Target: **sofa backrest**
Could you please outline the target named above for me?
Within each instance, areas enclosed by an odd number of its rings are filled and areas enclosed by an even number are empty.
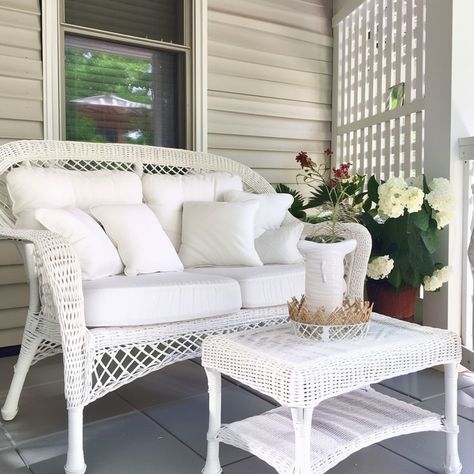
[[[141,178],[147,174],[181,175],[206,173],[213,171],[223,171],[240,176],[245,190],[259,193],[266,192],[274,192],[273,187],[262,177],[247,166],[227,158],[211,154],[185,150],[139,145],[92,143],[86,142],[30,140],[11,142],[0,146],[0,225],[13,226],[15,221],[12,210],[12,204],[6,185],[6,174],[17,167],[39,167],[81,171],[102,170],[110,170],[129,171],[135,173]]]

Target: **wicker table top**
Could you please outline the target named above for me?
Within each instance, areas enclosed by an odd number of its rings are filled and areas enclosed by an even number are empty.
[[[441,364],[461,361],[461,342],[457,335],[449,331],[421,326],[396,320],[382,315],[373,314],[368,335],[360,340],[345,340],[334,342],[319,342],[301,338],[293,334],[292,328],[288,325],[278,327],[224,335],[208,336],[203,343],[202,362],[204,367],[215,369],[275,399],[282,405],[294,407],[307,407],[316,405],[322,400],[345,393],[390,378]]]

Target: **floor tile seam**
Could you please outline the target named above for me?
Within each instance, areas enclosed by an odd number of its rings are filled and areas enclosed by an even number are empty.
[[[0,423],[0,428],[2,432],[7,439],[11,446],[0,449],[0,453],[6,450],[13,449],[21,460],[26,468],[27,468],[29,472],[33,472],[32,471],[29,465],[26,460],[21,453],[19,449],[18,445],[6,428],[4,423]]]
[[[425,400],[426,400],[426,398],[424,399],[416,397],[415,396],[402,391],[391,386],[385,385],[383,382],[385,381],[380,381],[382,382],[378,382],[378,384],[399,394],[402,395],[406,396],[412,399],[416,402],[421,402]],[[444,391],[443,393],[435,395],[431,398],[444,394]]]
[[[62,434],[66,435],[67,437],[68,429],[66,426],[66,428],[50,433],[43,435],[30,438],[20,441],[15,441],[15,445],[19,448],[24,448],[27,444],[31,443],[35,443],[39,441],[43,440]],[[98,424],[122,418],[125,416],[134,415],[142,415],[144,414],[137,410],[132,407],[132,411],[126,412],[119,414],[96,420],[84,423],[84,429],[87,427],[92,426],[92,427]]]
[[[254,458],[261,460],[261,459],[251,454],[247,453],[248,455],[243,458],[236,460],[230,462],[225,464],[222,464],[222,467],[225,468],[229,467],[244,461]],[[244,450],[243,453],[245,453]]]
[[[203,456],[196,450],[189,445],[166,427],[160,423],[150,415],[144,412],[141,412],[142,414],[156,425],[162,429],[167,433],[170,435],[175,439],[181,444],[193,452],[197,455],[204,461],[205,461],[205,457]]]
[[[428,472],[435,474],[436,474],[436,472],[431,470],[425,466],[414,460],[396,451],[381,444],[381,442],[386,441],[391,439],[392,438],[388,438],[378,443],[376,443],[376,445],[388,451],[397,456],[406,460],[415,465],[424,469]]]

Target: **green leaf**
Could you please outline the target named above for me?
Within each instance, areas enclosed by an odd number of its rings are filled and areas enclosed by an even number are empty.
[[[422,231],[427,231],[429,227],[429,216],[423,209],[418,212],[409,215],[410,220],[416,227]]]
[[[278,184],[275,189],[277,193],[289,194],[293,196],[294,200],[292,204],[289,209],[289,212],[295,217],[302,220],[306,219],[306,212],[303,210],[306,208],[305,204],[304,199],[301,193],[295,190],[294,190],[283,184]]]
[[[432,254],[437,250],[439,243],[439,237],[437,229],[430,226],[428,230],[426,232],[422,232],[421,235],[422,240],[426,248],[430,254]]]
[[[387,279],[388,281],[394,288],[399,289],[402,283],[402,277],[400,269],[397,265],[396,265],[390,273]]]
[[[379,202],[378,189],[379,185],[375,177],[375,176],[372,175],[369,179],[367,185],[369,199],[370,198],[373,202],[377,203]]]

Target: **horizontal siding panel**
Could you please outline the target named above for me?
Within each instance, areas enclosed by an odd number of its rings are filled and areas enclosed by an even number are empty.
[[[16,328],[22,327],[25,323],[26,318],[28,309],[26,306],[22,308],[17,308],[2,310],[0,310],[0,330]]]
[[[33,60],[41,61],[41,50],[22,48],[4,45],[0,43],[0,56],[8,56]]]
[[[13,242],[6,240],[0,240],[0,265],[22,265],[22,259],[17,247]]]
[[[330,90],[332,85],[332,80],[331,76],[315,73],[293,70],[275,66],[261,65],[239,60],[215,57],[210,56],[208,60],[208,67],[215,73],[231,75],[235,77],[243,77],[264,80],[278,83],[282,83],[305,86],[313,88],[321,88]]]
[[[4,55],[0,55],[0,63],[2,66],[1,74],[5,76],[11,76],[21,78],[42,80],[42,65],[40,60],[27,59],[22,57],[16,57]]]
[[[0,347],[20,345],[22,340],[23,332],[23,327],[7,329],[0,331]],[[13,376],[13,370],[12,373]]]
[[[14,24],[18,28],[25,29],[29,29],[35,31],[41,31],[41,20],[40,16],[34,13],[30,12],[23,12],[16,10],[11,10],[0,7],[0,25],[4,25],[8,26]],[[2,4],[3,7],[3,1]]]
[[[332,36],[312,32],[303,30],[299,27],[290,27],[270,22],[266,19],[260,20],[253,18],[238,16],[231,14],[214,11],[210,11],[208,15],[208,20],[213,22],[238,26],[244,28],[262,31],[276,35],[318,44],[326,46],[333,46],[333,40]]]
[[[327,104],[331,103],[331,89],[321,89],[312,87],[300,86],[239,77],[234,77],[229,75],[215,74],[210,72],[208,76],[208,88],[212,91],[225,91],[236,94],[252,95],[294,100]]]
[[[2,7],[12,9],[19,11],[29,12],[38,15],[40,14],[39,0],[2,0]]]
[[[0,43],[9,46],[35,50],[40,50],[41,46],[41,36],[40,31],[26,29],[22,29],[12,26],[8,26],[0,24]]]
[[[0,76],[0,96],[7,97],[36,99],[37,100],[42,100],[42,82],[37,80],[24,79],[20,78],[4,77]]]
[[[296,139],[294,138],[329,140],[331,135],[330,123],[322,122],[298,120],[289,120],[272,117],[266,117],[252,116],[244,114],[234,114],[223,112],[209,111],[209,122],[214,133],[235,134],[239,135],[260,136]]]
[[[295,149],[293,152],[281,151],[244,150],[230,150],[213,148],[209,150],[212,153],[230,158],[240,162],[250,167],[262,169],[264,168],[271,169],[293,169],[298,167],[295,157],[299,149]],[[322,160],[324,155],[322,153],[318,154],[308,150],[311,154],[313,159],[318,158]]]
[[[26,283],[26,277],[25,270],[23,265],[2,265],[0,268],[0,286],[8,284]]]
[[[24,307],[27,306],[28,302],[29,292],[27,284],[13,284],[9,285],[4,285],[0,286],[0,310],[5,309]]]
[[[209,0],[209,10],[228,13],[236,15],[252,17],[253,18],[265,19],[274,23],[289,26],[298,27],[304,30],[316,32],[327,35],[331,35],[332,30],[331,21],[332,16],[329,10],[324,10],[314,6],[310,13],[301,8],[301,3],[293,0],[288,0],[283,8],[281,3],[276,5],[273,1],[266,1],[240,0],[237,2],[234,0]]]
[[[234,95],[230,96],[225,93],[210,91],[208,98],[208,106],[209,110],[230,112],[245,113],[252,115],[258,115],[288,118],[311,120],[327,121],[331,120],[331,115],[332,111],[330,105],[309,103],[278,99],[247,96],[243,95]]]
[[[294,169],[262,169],[256,168],[255,170],[269,182],[273,184],[284,183],[288,183],[292,187],[297,181],[296,175],[301,171]]]
[[[266,51],[260,51],[256,49],[251,49],[243,47],[238,44],[228,44],[217,41],[208,41],[208,54],[212,57],[218,57],[229,58],[249,62],[255,64],[277,66],[283,68],[331,75],[332,71],[332,63],[327,61],[317,60],[309,58],[303,58],[295,56],[291,56],[275,53],[270,53]]]
[[[3,138],[20,139],[43,139],[43,127],[42,122],[34,121],[18,120],[14,120],[0,119],[0,132]]]
[[[228,150],[255,150],[278,151],[286,151],[293,152],[296,150],[313,150],[318,153],[321,153],[330,146],[330,140],[310,140],[275,138],[235,135],[217,134],[211,133],[208,138],[209,148]],[[223,153],[225,157],[227,154]]]
[[[272,53],[327,61],[332,62],[332,48],[328,46],[324,46],[309,42],[287,38],[282,38],[269,33],[251,30],[247,30],[246,34],[242,34],[242,29],[236,26],[226,25],[210,22],[209,29],[209,39],[215,41],[219,40],[225,43],[238,44],[243,47]]]
[[[42,101],[40,100],[27,100],[15,98],[5,98],[0,96],[0,118],[4,119],[25,120],[33,120],[42,121],[43,114]]]

